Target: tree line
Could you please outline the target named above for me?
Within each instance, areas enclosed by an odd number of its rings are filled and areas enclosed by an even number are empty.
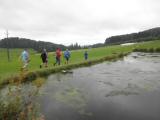
[[[148,41],[153,40],[160,39],[160,27],[155,28],[151,29],[136,33],[122,35],[114,36],[107,38],[106,38],[105,43],[106,45],[110,44],[108,45],[113,44],[121,44],[131,42],[137,42]]]
[[[40,52],[45,48],[48,52],[52,52],[56,50],[56,48],[61,48],[61,50],[65,50],[67,49],[71,50],[84,49],[94,47],[92,48],[101,47],[105,45],[102,43],[101,44],[87,45],[82,46],[77,43],[69,45],[70,46],[66,46],[61,44],[55,44],[50,42],[38,41],[33,40],[24,38],[14,37],[10,37],[8,38],[9,39],[5,38],[1,40],[0,41],[0,48],[31,48],[38,52]]]
[[[14,37],[10,37],[8,38],[9,39],[5,38],[1,40],[0,41],[0,48],[31,48],[37,51],[37,52],[41,52],[44,48],[49,52],[57,50],[55,49],[57,48],[61,48],[63,50],[67,49],[74,50],[84,48],[81,46],[77,44],[79,43],[72,44],[68,46],[67,46],[60,44],[55,44],[50,42],[38,41],[33,40],[24,38]]]

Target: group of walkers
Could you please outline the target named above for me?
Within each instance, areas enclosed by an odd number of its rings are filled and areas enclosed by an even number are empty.
[[[29,53],[27,49],[23,49],[25,50],[21,53],[21,57],[23,64],[22,70],[23,69],[27,69],[27,67],[30,61]],[[40,56],[42,60],[42,63],[40,64],[40,68],[44,67],[48,67],[48,54],[46,50],[47,49],[43,49],[43,50]],[[55,52],[55,63],[52,65],[56,66],[54,65],[59,65],[61,64],[61,60],[62,52],[60,48],[57,48]],[[70,60],[71,55],[70,51],[67,49],[65,50],[63,54],[64,54],[65,62],[65,64],[68,64],[69,62],[69,58]],[[84,59],[87,60],[88,58],[88,53],[86,50],[84,53]]]

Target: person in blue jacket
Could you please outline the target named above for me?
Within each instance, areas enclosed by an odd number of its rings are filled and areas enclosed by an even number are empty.
[[[86,50],[84,53],[84,59],[87,60],[88,58],[88,52]]]
[[[28,50],[27,49],[23,49],[25,50],[21,53],[21,57],[23,64],[23,68],[22,66],[21,70],[27,70],[28,65],[30,61],[29,54]]]
[[[66,51],[64,53],[64,57],[66,61],[65,60],[65,64],[68,64],[70,57],[70,53],[68,49],[66,49]]]

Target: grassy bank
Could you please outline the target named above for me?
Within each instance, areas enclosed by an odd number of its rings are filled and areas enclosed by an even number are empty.
[[[30,53],[31,61],[29,67],[29,71],[21,75],[22,73],[20,72],[21,64],[22,64],[19,59],[20,54],[22,51],[22,49],[18,49],[10,50],[11,52],[11,61],[9,62],[7,61],[7,57],[6,50],[4,49],[0,49],[0,84],[5,83],[7,83],[9,79],[14,79],[14,80],[18,79],[22,79],[29,80],[33,79],[38,76],[46,76],[52,73],[54,73],[62,70],[63,69],[68,69],[75,68],[81,66],[85,66],[101,62],[107,60],[116,59],[123,56],[124,55],[133,51],[137,51],[146,50],[149,52],[151,52],[148,50],[153,50],[153,52],[158,51],[160,48],[160,40],[156,40],[158,41],[154,41],[139,43],[133,45],[127,46],[116,45],[114,46],[109,46],[98,48],[93,48],[87,49],[87,50],[89,54],[89,59],[88,61],[84,61],[83,52],[84,54],[85,49],[79,50],[71,51],[71,57],[69,65],[65,65],[64,63],[65,63],[63,56],[62,58],[62,62],[61,66],[58,66],[54,67],[53,64],[55,62],[55,58],[54,53],[49,53],[49,67],[40,69],[39,66],[41,63],[40,54],[37,54],[35,51],[31,50],[30,49]]]
[[[159,41],[155,41],[143,42],[135,45],[135,48],[132,50],[135,52],[160,52],[160,39]]]
[[[122,58],[128,54],[130,53],[121,53],[119,54],[113,55],[101,58],[101,59],[90,60],[78,63],[74,63],[67,65],[59,66],[52,68],[45,69],[41,69],[33,71],[27,72],[21,72],[21,74],[15,76],[9,77],[6,79],[4,81],[1,85],[7,84],[9,83],[13,83],[22,82],[35,80],[37,78],[41,77],[45,77],[49,75],[54,73],[61,72],[63,70],[67,70],[80,67],[90,66],[95,64],[100,63],[104,61],[112,61]]]

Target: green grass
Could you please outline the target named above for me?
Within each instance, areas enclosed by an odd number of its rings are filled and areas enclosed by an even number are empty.
[[[135,45],[134,51],[147,52],[160,52],[160,40],[155,41],[143,42]]]
[[[132,52],[134,48],[135,49],[155,49],[160,48],[160,40],[156,40],[156,41],[145,42],[139,43],[133,45],[127,46],[116,45],[112,46],[108,46],[99,48],[95,48],[87,49],[87,50],[89,54],[89,60],[94,60],[102,58],[107,56],[111,56],[116,54],[123,53]],[[20,69],[22,65],[21,60],[19,60],[19,57],[22,51],[22,49],[10,49],[11,62],[8,62],[7,55],[7,50],[5,49],[0,49],[0,83],[3,82],[4,79],[9,77],[20,73]],[[41,63],[40,54],[38,54],[33,50],[29,50],[31,60],[29,66],[29,71],[34,71],[39,70],[39,66]],[[71,55],[70,64],[77,64],[85,61],[84,60],[83,54],[86,49],[81,49],[83,50],[79,50],[71,51]],[[49,67],[46,69],[54,68],[53,64],[55,61],[55,57],[53,52],[51,53],[49,53]],[[63,57],[62,58],[61,66],[64,66],[65,61]],[[47,68],[43,68],[41,69],[45,69]]]

